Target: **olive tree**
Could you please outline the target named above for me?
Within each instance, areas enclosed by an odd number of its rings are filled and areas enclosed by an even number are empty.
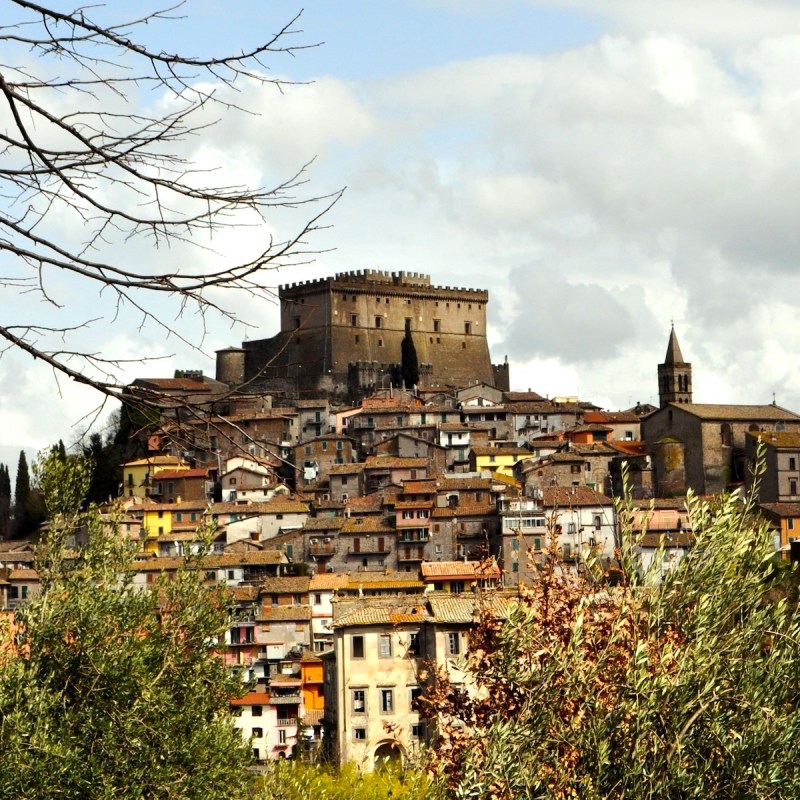
[[[229,712],[230,699],[243,691],[240,681],[231,675],[213,648],[231,621],[226,593],[206,586],[201,554],[190,557],[172,579],[162,578],[146,589],[134,586],[132,561],[136,546],[123,536],[114,517],[101,516],[95,508],[79,511],[91,472],[84,460],[51,453],[40,464],[38,479],[51,515],[51,531],[36,556],[42,591],[6,621],[0,653],[0,780],[3,796],[49,798],[231,798],[246,796],[249,748],[235,728]],[[78,553],[65,548],[77,530],[88,531],[88,543]]]
[[[607,586],[590,570],[578,576],[552,558],[542,571],[541,579],[519,595],[502,618],[486,612],[472,637],[469,665],[476,684],[474,692],[451,686],[443,675],[428,699],[428,712],[438,723],[439,734],[434,750],[434,767],[445,795],[460,798],[647,798],[654,800],[685,798],[796,798],[800,792],[800,624],[795,606],[771,586],[775,556],[766,525],[755,517],[751,501],[729,496],[711,502],[690,496],[688,506],[697,542],[677,567],[662,574],[660,561],[642,578],[634,569],[635,539],[627,528],[621,553],[629,579],[623,586]]]

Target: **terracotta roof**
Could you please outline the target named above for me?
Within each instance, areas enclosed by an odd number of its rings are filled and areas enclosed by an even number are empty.
[[[422,458],[387,456],[380,455],[378,456],[369,456],[366,461],[365,466],[368,469],[379,469],[383,468],[396,469],[402,469],[406,468],[413,469],[426,468],[428,465],[428,459]]]
[[[289,622],[294,621],[299,622],[310,621],[312,617],[311,607],[307,605],[279,606],[264,607],[261,612],[256,616],[256,622]]]
[[[242,697],[233,699],[230,703],[235,706],[262,705],[269,705],[269,695],[265,692],[255,692],[250,692]]]
[[[448,518],[472,516],[484,516],[496,514],[497,509],[495,503],[469,503],[461,502],[458,506],[454,507],[434,508],[432,514],[433,518]]]
[[[682,533],[667,534],[661,533],[649,533],[642,536],[637,540],[637,547],[655,549],[663,546],[667,551],[672,547],[690,547],[694,542],[694,535],[690,532],[684,532]]]
[[[477,477],[451,478],[442,478],[438,481],[440,490],[445,491],[472,490],[490,490],[493,480],[489,477]]]
[[[479,596],[472,594],[465,594],[455,595],[447,593],[436,593],[429,595],[428,602],[435,622],[440,623],[459,624],[471,624],[476,618],[477,613],[483,608],[497,617],[503,617],[507,612],[509,605],[517,600],[512,594],[499,594],[496,590]]]
[[[514,447],[499,447],[477,446],[472,446],[472,452],[477,456],[494,456],[498,457],[521,456],[526,456],[528,457],[532,455],[531,451],[526,448]]]
[[[349,573],[349,581],[346,588],[350,590],[362,588],[366,590],[375,589],[413,589],[417,588],[421,591],[424,587],[424,584],[415,573],[374,573]]]
[[[333,531],[341,529],[344,522],[344,518],[340,516],[332,517],[327,516],[323,517],[309,517],[305,522],[303,526],[303,532]]]
[[[284,557],[283,552],[276,550],[265,550],[254,552],[232,552],[219,555],[207,555],[199,563],[199,567],[205,569],[215,569],[240,566],[273,565],[283,563]],[[155,572],[175,570],[184,565],[185,561],[181,558],[158,557],[145,560],[135,561],[132,566],[133,572]]]
[[[168,480],[173,480],[189,478],[206,478],[208,473],[207,468],[194,468],[196,469],[178,470],[168,470],[160,471],[155,475],[154,479],[159,481]]]
[[[568,508],[578,506],[613,506],[612,499],[586,486],[561,487],[557,486],[547,486],[543,488],[543,506],[547,508]]]
[[[518,402],[546,402],[545,398],[536,392],[528,391],[526,392],[511,391],[503,393],[504,397],[507,402],[517,403]]]
[[[385,625],[390,626],[398,624],[415,624],[430,621],[430,616],[421,604],[401,610],[393,606],[365,605],[345,612],[341,617],[337,617],[334,608],[334,619],[330,627],[335,628],[355,626]],[[417,613],[413,613],[413,608],[417,608]]]
[[[381,492],[376,492],[360,497],[349,497],[345,504],[345,508],[351,512],[356,514],[360,513],[377,512],[381,510],[385,503],[385,495]]]
[[[766,512],[771,515],[781,518],[791,518],[800,517],[800,502],[779,502],[775,503],[763,503],[759,504],[759,509]]]
[[[307,594],[309,590],[310,576],[277,576],[265,578],[261,586],[261,590],[267,594]]]
[[[147,458],[126,462],[121,466],[126,467],[143,466],[178,465],[185,463],[181,458],[172,456],[160,455]],[[187,469],[190,467],[187,463]]]
[[[355,516],[345,519],[341,532],[345,534],[374,533],[383,534],[395,533],[395,529],[387,524],[382,518],[366,516]]]
[[[20,569],[12,569],[8,575],[8,581],[31,581],[38,580],[38,572],[33,569]]]
[[[607,442],[593,442],[589,443],[570,443],[570,450],[584,456],[611,456],[616,454],[616,450]]]
[[[421,569],[423,579],[438,578],[448,578],[468,580],[476,580],[486,578],[493,579],[500,578],[500,570],[493,556],[488,562],[467,561],[422,562]]]
[[[309,509],[307,505],[296,500],[274,500],[265,502],[249,502],[245,503],[227,502],[214,503],[210,508],[211,514],[221,514],[232,513],[250,515],[263,515],[281,513],[308,513]]]
[[[350,580],[350,576],[346,573],[314,573],[310,579],[309,592],[313,592],[319,590],[336,590],[347,586]]]
[[[233,589],[233,596],[236,601],[256,601],[258,594],[258,588],[253,586],[238,586]]]
[[[353,464],[333,464],[328,470],[328,475],[355,474],[363,471],[365,463],[355,463]]]
[[[434,493],[437,491],[438,483],[435,479],[427,479],[425,480],[409,480],[403,481],[403,485],[402,490],[403,494],[411,494]]]
[[[306,725],[313,727],[320,725],[325,714],[324,709],[305,709],[305,716],[303,720]]]
[[[453,422],[449,423],[441,423],[438,428],[442,431],[468,431],[472,429],[466,424],[458,422]]]
[[[750,432],[749,434],[764,442],[766,446],[777,448],[800,448],[800,432],[792,431],[768,431],[760,432]]]
[[[670,403],[667,408],[682,411],[702,419],[741,421],[745,422],[759,420],[766,421],[787,420],[800,422],[800,416],[788,410],[776,405],[728,405],[706,404],[682,404]]]
[[[433,498],[427,498],[429,499],[408,500],[395,502],[394,506],[396,510],[402,510],[427,508],[431,508],[433,504]]]

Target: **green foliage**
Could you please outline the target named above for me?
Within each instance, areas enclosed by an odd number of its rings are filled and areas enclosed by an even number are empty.
[[[322,765],[307,764],[295,761],[275,761],[269,763],[262,774],[258,777],[253,795],[255,800],[354,800],[423,800],[430,797],[431,784],[421,769],[408,767],[366,773],[362,772],[353,764],[348,764],[338,770]]]
[[[783,598],[776,601],[766,591],[773,569],[770,536],[766,526],[753,517],[749,503],[728,496],[713,505],[692,496],[688,504],[697,544],[661,583],[652,579],[661,571],[658,563],[645,578],[617,588],[602,587],[589,576],[576,576],[554,562],[545,568],[542,579],[514,604],[503,622],[487,615],[472,638],[471,666],[480,692],[470,695],[441,681],[429,707],[441,726],[435,768],[448,796],[460,798],[642,798],[668,800],[679,798],[791,798],[800,796],[800,625],[795,611]],[[624,557],[630,566],[633,554],[631,537],[624,533]]]
[[[77,456],[62,460],[55,450],[38,461],[37,477],[51,510],[53,532],[38,554],[37,561],[42,587],[41,594],[17,612],[0,658],[0,781],[4,796],[47,798],[234,798],[244,796],[249,751],[228,714],[230,698],[242,691],[212,648],[230,621],[227,595],[203,585],[204,570],[195,568],[196,555],[170,580],[163,578],[147,589],[134,586],[132,564],[135,546],[119,533],[117,520],[101,518],[93,507],[81,512],[82,493],[91,478],[87,463]],[[68,534],[82,526],[88,529],[88,545],[75,557],[64,557],[60,549]]]

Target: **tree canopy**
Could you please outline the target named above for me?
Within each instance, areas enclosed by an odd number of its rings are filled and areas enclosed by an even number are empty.
[[[676,568],[663,572],[661,558],[641,581],[636,577],[633,539],[626,534],[623,558],[632,580],[621,587],[604,586],[592,573],[576,576],[551,558],[538,582],[519,596],[502,619],[487,613],[471,638],[470,671],[474,678],[474,691],[451,685],[442,674],[427,707],[440,726],[434,761],[448,796],[462,798],[645,798],[656,800],[683,798],[792,798],[800,795],[800,621],[793,603],[768,593],[775,556],[767,526],[753,517],[751,504],[729,496],[714,504],[694,497],[688,502],[696,544]]]
[[[95,508],[79,510],[90,481],[90,465],[76,456],[62,461],[54,451],[45,457],[37,478],[46,498],[53,526],[36,557],[42,592],[18,610],[0,634],[0,783],[5,797],[70,798],[235,798],[245,795],[250,751],[230,718],[229,703],[243,688],[214,651],[215,644],[230,622],[228,598],[222,590],[205,587],[200,555],[192,556],[171,580],[161,577],[147,589],[133,585],[132,559],[137,546],[122,535],[116,517],[101,517]],[[82,528],[88,531],[88,545],[66,559],[63,548],[73,533]]]

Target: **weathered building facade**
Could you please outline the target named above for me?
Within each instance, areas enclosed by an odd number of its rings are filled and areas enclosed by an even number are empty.
[[[218,350],[217,371],[220,380],[234,384],[266,385],[289,392],[358,393],[362,390],[388,384],[401,363],[401,343],[408,328],[415,345],[422,383],[465,385],[479,380],[508,390],[508,363],[492,366],[486,336],[486,308],[489,293],[484,290],[431,286],[430,276],[417,273],[364,270],[280,287],[281,332],[269,339],[243,342],[242,347]]]

